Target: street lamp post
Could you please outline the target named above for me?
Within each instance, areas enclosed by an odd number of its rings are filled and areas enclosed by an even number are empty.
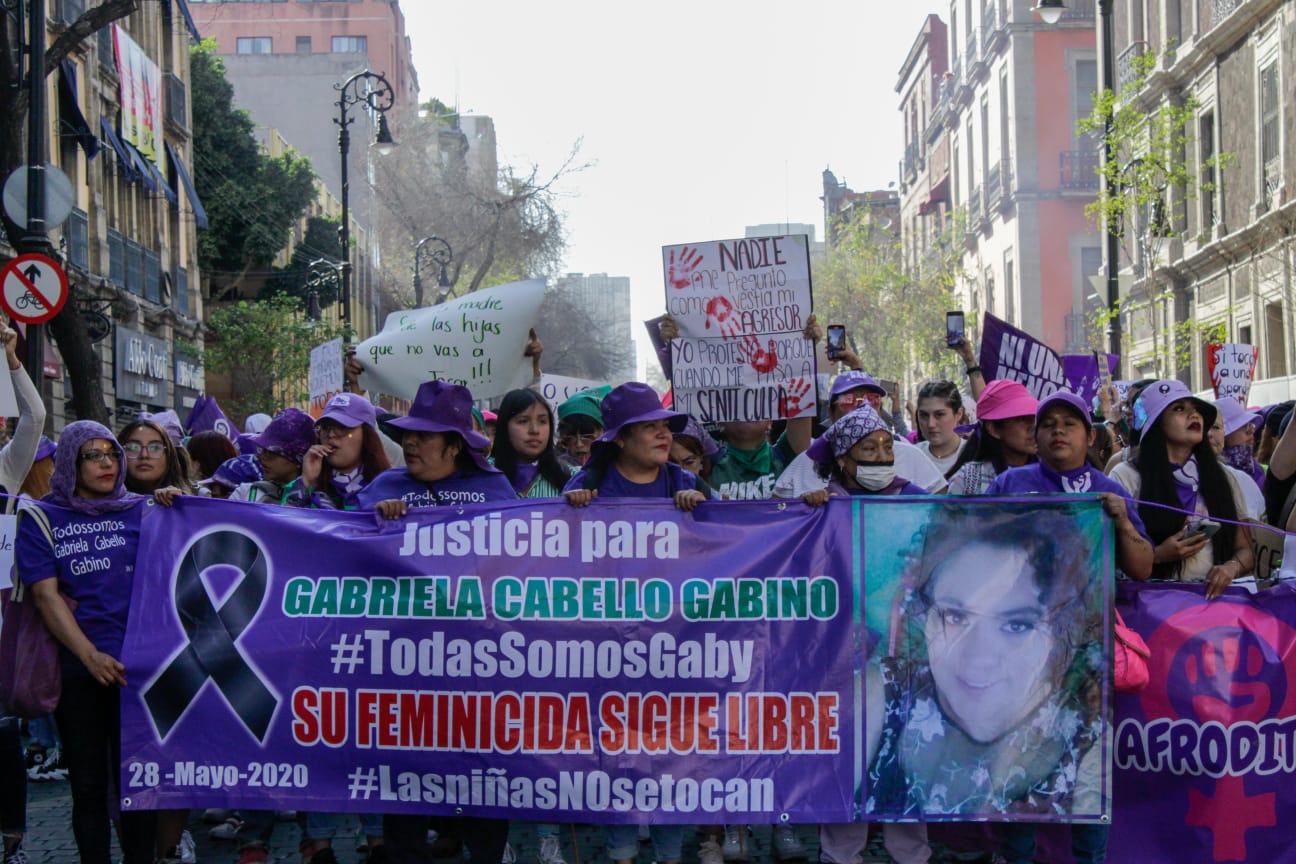
[[[422,238],[415,246],[413,268],[413,284],[416,308],[423,307],[423,293],[421,275],[421,261],[426,257],[430,262],[438,265],[438,290],[437,303],[443,302],[450,292],[452,284],[448,277],[448,267],[453,259],[452,247],[445,239],[434,236]]]
[[[317,321],[322,320],[322,312],[319,296],[322,290],[331,290],[335,292],[339,289],[341,265],[327,259],[316,259],[308,264],[305,282],[308,299],[308,306],[307,315],[310,320]]]
[[[340,286],[344,325],[351,327],[351,260],[349,244],[349,196],[348,157],[350,146],[349,126],[354,120],[349,114],[348,108],[362,103],[379,116],[374,144],[382,151],[394,144],[385,116],[394,104],[395,92],[384,76],[366,69],[351,76],[343,83],[334,85],[339,94],[337,103],[338,117],[333,121],[339,126],[338,141],[340,155],[341,209],[341,224],[339,228],[339,238],[342,251],[342,261],[340,267]]]
[[[1119,240],[1116,227],[1108,214],[1104,218],[1106,238],[1105,270],[1108,317],[1106,332],[1109,344],[1108,351],[1119,358],[1121,351],[1122,330],[1120,317],[1119,260]],[[1114,28],[1112,0],[1098,0],[1099,14],[1099,45],[1102,60],[1100,90],[1104,92],[1115,92]],[[1065,9],[1065,0],[1039,0],[1034,9],[1045,23],[1050,25],[1059,21]],[[1110,165],[1113,152],[1113,116],[1109,113],[1104,124],[1103,137],[1103,159]],[[1114,178],[1107,177],[1109,172],[1100,172],[1100,195],[1104,200],[1117,191]],[[1118,366],[1112,375],[1120,379],[1122,363],[1118,359]]]

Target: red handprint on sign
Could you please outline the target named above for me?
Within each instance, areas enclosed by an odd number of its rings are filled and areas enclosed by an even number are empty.
[[[705,328],[709,330],[714,320],[718,331],[722,337],[728,339],[737,337],[741,329],[740,323],[734,312],[733,305],[726,297],[718,296],[708,301],[705,307],[706,315]]]
[[[702,254],[697,250],[685,246],[680,250],[678,263],[675,250],[670,253],[668,268],[668,281],[675,289],[680,290],[689,286],[692,281],[694,271],[699,267],[703,260]]]
[[[806,408],[810,407],[813,397],[806,401],[806,397],[811,391],[811,383],[803,377],[789,379],[785,389],[780,398],[780,418],[791,418],[799,416]]]
[[[773,340],[769,340],[769,351],[761,348],[758,338],[754,335],[747,333],[737,351],[740,362],[746,363],[758,373],[766,374],[772,371],[779,364]]]

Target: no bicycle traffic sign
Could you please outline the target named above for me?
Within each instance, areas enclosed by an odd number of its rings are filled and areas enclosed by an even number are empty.
[[[0,305],[15,320],[28,324],[38,324],[50,320],[61,310],[67,299],[69,289],[66,274],[56,261],[44,255],[32,253],[19,256],[6,264],[0,271]]]

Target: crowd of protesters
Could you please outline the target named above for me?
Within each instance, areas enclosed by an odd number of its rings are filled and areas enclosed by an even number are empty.
[[[822,387],[821,414],[783,421],[727,422],[712,427],[665,407],[652,387],[634,382],[577,393],[554,409],[531,388],[509,392],[492,413],[479,411],[466,387],[438,381],[423,383],[405,416],[384,415],[362,394],[359,364],[348,363],[349,391],[333,396],[316,420],[296,408],[250,418],[242,436],[185,429],[174,412],[140,416],[116,433],[96,422],[74,421],[55,442],[40,437],[45,411],[14,353],[14,333],[0,330],[20,410],[12,438],[0,453],[0,481],[8,512],[19,512],[13,580],[27,588],[62,650],[63,692],[53,716],[28,722],[26,754],[15,718],[0,721],[0,816],[4,864],[24,864],[25,782],[68,778],[72,795],[72,829],[83,864],[109,864],[114,825],[124,864],[196,860],[187,811],[117,812],[115,786],[120,757],[119,692],[128,683],[120,661],[145,498],[167,506],[185,494],[300,508],[373,510],[393,521],[420,507],[517,499],[564,499],[575,508],[622,498],[657,498],[690,512],[714,500],[793,499],[818,508],[835,496],[949,495],[951,525],[965,496],[1099,494],[1115,527],[1117,565],[1124,577],[1202,582],[1210,599],[1255,569],[1249,521],[1289,529],[1296,492],[1296,433],[1290,431],[1291,402],[1252,413],[1233,401],[1203,402],[1178,381],[1138,381],[1122,400],[1105,387],[1095,405],[1065,391],[1038,401],[1018,382],[984,380],[970,343],[953,346],[967,381],[926,381],[910,406],[868,374],[849,347],[839,358],[843,369]],[[933,569],[921,575],[923,606],[909,611],[928,622],[932,669],[878,666],[867,683],[881,711],[901,677],[938,695],[949,734],[962,736],[970,753],[997,746],[1004,729],[1051,697],[1025,697],[1010,718],[955,706],[943,687],[934,656],[955,629],[1004,618]],[[240,864],[269,860],[267,842],[278,821],[296,818],[302,829],[302,864],[329,864],[347,815],[261,812],[208,811],[212,837],[228,841]],[[868,743],[869,777],[903,813],[924,754],[883,723]],[[429,819],[407,816],[364,817],[361,826],[369,861],[415,862],[428,856]],[[481,864],[511,860],[507,821],[459,817],[434,822],[441,839],[454,838]],[[112,524],[109,569],[74,573],[54,542],[73,522],[95,531]],[[1054,542],[1066,529],[1048,525],[984,528],[982,554],[1006,562]],[[1022,580],[1030,564],[1006,570],[995,593],[1052,610],[1069,583],[1054,574]],[[700,829],[698,856],[703,864],[743,861],[750,855],[747,825]],[[857,864],[868,839],[868,824],[820,825],[820,861]],[[932,855],[923,821],[886,822],[882,842],[900,864],[927,861]],[[1090,754],[1074,747],[1039,769],[1055,795],[1079,795]],[[1033,860],[1034,823],[1008,823],[997,832],[1000,856],[1011,864]],[[642,830],[629,823],[606,828],[606,857],[621,864],[638,858]],[[1076,825],[1072,839],[1077,862],[1105,861],[1106,826]],[[653,825],[646,831],[659,864],[680,861],[684,835],[679,826]],[[540,864],[566,864],[559,825],[538,824]],[[808,854],[794,830],[776,824],[770,845],[779,860],[802,860]],[[984,806],[1007,813],[1055,804],[1021,795],[985,798]],[[931,623],[944,603],[980,610]],[[538,363],[541,347],[534,336],[526,351]],[[1051,675],[1052,658],[1040,661],[1039,676]],[[806,336],[822,338],[812,319]]]

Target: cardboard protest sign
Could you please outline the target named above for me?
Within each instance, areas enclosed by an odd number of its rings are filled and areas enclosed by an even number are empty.
[[[309,412],[316,420],[320,416],[325,405],[332,396],[342,391],[344,385],[342,340],[338,338],[324,343],[312,349],[310,355],[309,384]]]
[[[979,361],[985,381],[1000,379],[1020,381],[1038,400],[1068,387],[1062,360],[1052,349],[1025,332],[986,312],[983,319],[982,342]]]
[[[808,250],[805,235],[722,240],[662,248],[667,310],[679,327],[679,336],[671,345],[671,376],[676,410],[688,413],[703,422],[762,420],[814,414],[816,362],[814,343],[802,336],[812,305]]]
[[[436,306],[390,313],[382,331],[357,346],[356,356],[364,368],[363,385],[368,389],[411,400],[422,382],[437,379],[468,386],[476,400],[491,398],[531,384],[531,360],[523,355],[530,329],[534,327],[544,293],[544,280],[532,279],[481,290]]]
[[[1246,407],[1250,389],[1258,358],[1258,347],[1242,343],[1210,344],[1207,348],[1208,366],[1216,398],[1232,397]]]
[[[542,396],[556,415],[559,405],[578,392],[602,386],[603,382],[586,379],[543,373],[541,377],[540,388]]]
[[[12,587],[12,567],[14,555],[14,544],[16,532],[16,515],[0,515],[0,590]]]

